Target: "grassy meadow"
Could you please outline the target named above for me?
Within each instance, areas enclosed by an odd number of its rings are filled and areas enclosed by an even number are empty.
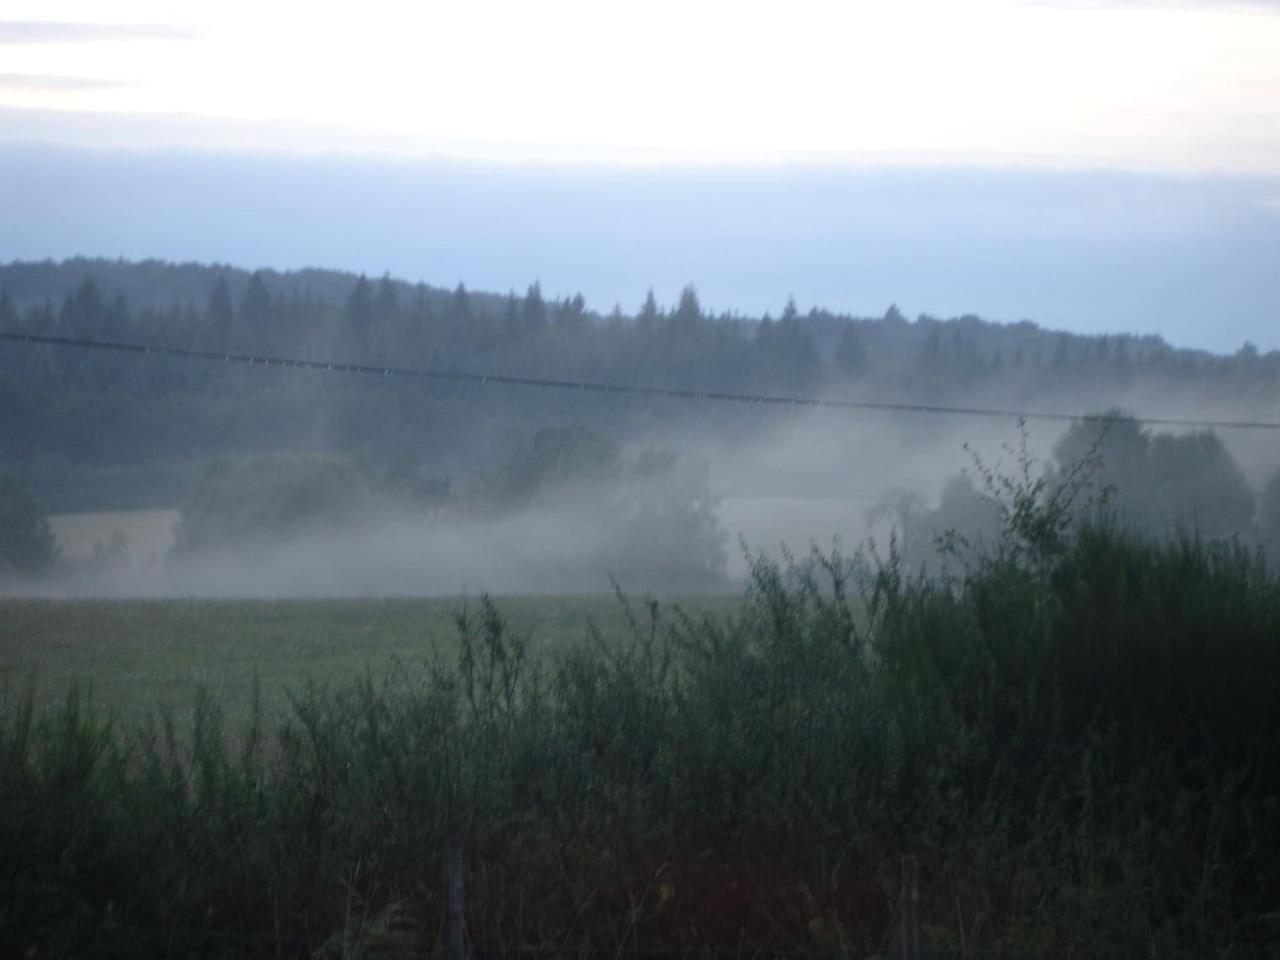
[[[0,682],[17,692],[33,687],[41,704],[60,700],[72,682],[79,683],[98,708],[135,721],[160,705],[179,712],[188,712],[198,689],[221,700],[232,723],[244,720],[257,679],[265,707],[274,710],[287,704],[287,692],[309,681],[342,685],[369,675],[380,679],[404,665],[455,657],[458,646],[457,614],[478,607],[478,597],[441,598],[230,600],[61,600],[0,598]],[[592,625],[613,637],[625,628],[625,612],[616,597],[605,595],[504,597],[495,599],[514,630],[527,634],[533,652],[562,652],[583,641]],[[739,601],[731,596],[710,595],[669,598],[663,600],[696,616],[731,612]]]
[[[782,567],[760,560],[742,597],[688,600],[682,609],[614,598],[518,598],[447,601],[64,603],[10,600],[2,606],[4,667],[14,679],[0,707],[0,956],[37,957],[413,957],[442,955],[447,929],[447,838],[458,838],[465,853],[466,936],[474,956],[632,957],[810,955],[883,958],[898,951],[900,858],[919,859],[921,933],[929,957],[1280,958],[1280,583],[1257,556],[1233,544],[1142,539],[1106,524],[1070,525],[1032,492],[1015,500],[999,542],[960,557],[943,578],[915,577],[894,560],[818,556]]]

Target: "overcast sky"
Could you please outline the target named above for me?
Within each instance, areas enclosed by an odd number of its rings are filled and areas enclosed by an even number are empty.
[[[365,161],[371,178],[387,163],[468,162],[505,184],[542,189],[518,170],[580,170],[593,185],[565,201],[588,209],[617,168],[649,170],[669,190],[643,193],[645,204],[675,203],[669,226],[689,242],[681,220],[721,209],[694,190],[728,168],[796,183],[814,170],[832,204],[850,218],[847,235],[812,205],[785,206],[801,188],[776,191],[761,209],[795,245],[832,241],[855,252],[868,242],[859,209],[890,219],[873,188],[895,172],[910,172],[902,217],[919,231],[898,231],[890,241],[944,260],[949,241],[967,276],[934,263],[914,287],[910,273],[862,274],[875,291],[828,304],[851,309],[883,297],[888,279],[904,286],[891,298],[930,311],[994,309],[1002,320],[1027,316],[1084,330],[1126,320],[1129,329],[1166,332],[1169,304],[1142,306],[1169,268],[1208,286],[1167,331],[1172,339],[1226,350],[1242,332],[1266,347],[1280,347],[1280,297],[1265,268],[1280,227],[1280,3],[895,0],[891,3],[538,0],[360,4],[7,1],[0,22],[0,151],[12,177],[34,185],[53,148],[143,151],[180,179],[183,157],[261,159],[258,184],[281,178],[279,162]],[[15,198],[42,224],[5,218],[0,257],[85,254],[182,256],[202,226],[188,217],[169,223],[173,249],[147,247],[129,225],[94,221],[92,216],[126,216],[101,197],[76,219],[56,192]],[[646,285],[674,283],[617,222],[606,246],[636,269],[595,267],[572,251],[562,263],[531,262],[523,271],[481,245],[447,269],[469,270],[463,277],[425,273],[428,281],[520,284],[548,271],[607,302],[637,300]],[[767,293],[757,288],[767,234],[747,252],[722,235],[715,249],[690,247],[686,280],[712,285],[723,308],[752,309]],[[253,243],[213,251],[227,260],[285,266],[300,255],[332,257],[327,266],[364,268],[425,261],[390,224],[362,251]],[[826,297],[849,290],[849,260],[827,257],[824,276],[779,249],[769,294]],[[991,236],[990,219],[1000,224],[1003,249],[1016,254],[1023,234],[1041,244],[1029,277],[1011,278],[1009,261],[971,248]],[[1064,233],[1060,270],[1044,226],[1070,219],[1074,208],[1101,219]],[[1235,302],[1251,319],[1217,326],[1198,303]],[[536,249],[543,225],[522,235],[517,221],[494,249]],[[277,213],[266,190],[259,210],[243,210],[242,233]],[[1115,264],[1117,244],[1139,274],[1128,292]],[[1122,213],[1136,201],[1115,184],[1129,184],[1147,207],[1134,225]],[[323,212],[298,196],[308,230],[323,229]],[[1222,255],[1226,237],[1235,236],[1248,270]],[[417,195],[458,185],[422,174]],[[1103,291],[1073,300],[1068,291],[1093,277]],[[1014,177],[1008,197],[989,179],[1003,170]],[[1108,296],[1126,302],[1125,311],[1098,311]],[[361,176],[345,168],[340,182],[351,190]],[[1010,296],[982,296],[983,284]],[[585,275],[568,278],[576,258]]]
[[[151,134],[159,142],[246,147],[243,124],[271,126],[262,133],[269,145],[411,152],[427,150],[504,159],[716,160],[815,159],[862,163],[1015,164],[1197,173],[1280,173],[1280,21],[1275,4],[965,0],[896,0],[892,3],[653,0],[617,4],[599,0],[469,0],[455,3],[175,2],[8,0],[1,41],[0,104],[27,109],[180,115],[188,121]],[[82,135],[97,142],[107,128],[95,126]],[[215,120],[202,133],[189,119]],[[75,140],[74,125],[59,134]]]

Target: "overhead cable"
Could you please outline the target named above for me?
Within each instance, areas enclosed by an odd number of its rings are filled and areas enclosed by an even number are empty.
[[[670,398],[683,400],[840,410],[855,410],[1063,422],[1127,420],[1147,425],[1203,429],[1280,430],[1280,422],[1124,415],[948,405],[912,402],[817,398],[660,387],[523,376],[504,374],[387,366],[193,349],[116,341],[51,336],[17,332],[0,332],[0,341],[146,355],[168,356],[183,359],[361,375],[480,384],[490,384],[603,394]]]

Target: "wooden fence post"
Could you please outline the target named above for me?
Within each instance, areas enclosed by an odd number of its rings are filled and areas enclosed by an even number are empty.
[[[463,894],[463,849],[461,837],[451,835],[448,841],[449,867],[449,884],[448,888],[449,908],[449,960],[465,960]]]
[[[902,960],[920,960],[919,906],[918,863],[915,857],[905,856],[902,861]]]

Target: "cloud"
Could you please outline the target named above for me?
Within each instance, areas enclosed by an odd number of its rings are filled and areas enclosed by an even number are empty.
[[[1280,0],[1052,0],[1056,5],[1066,7],[1090,7],[1114,9],[1118,8],[1151,7],[1178,8],[1206,8],[1220,10],[1227,8],[1262,10],[1280,12]]]
[[[98,78],[41,74],[0,73],[0,91],[43,92],[67,92],[110,89],[131,85],[121,81]]]
[[[1207,11],[1212,12],[1280,13],[1280,0],[1014,0],[1024,6],[1054,7],[1069,10],[1089,10],[1107,12],[1138,10],[1169,12]]]
[[[188,27],[163,24],[134,24],[76,23],[57,21],[26,21],[0,20],[0,44],[40,44],[85,43],[112,40],[178,40],[195,38],[197,32]]]

